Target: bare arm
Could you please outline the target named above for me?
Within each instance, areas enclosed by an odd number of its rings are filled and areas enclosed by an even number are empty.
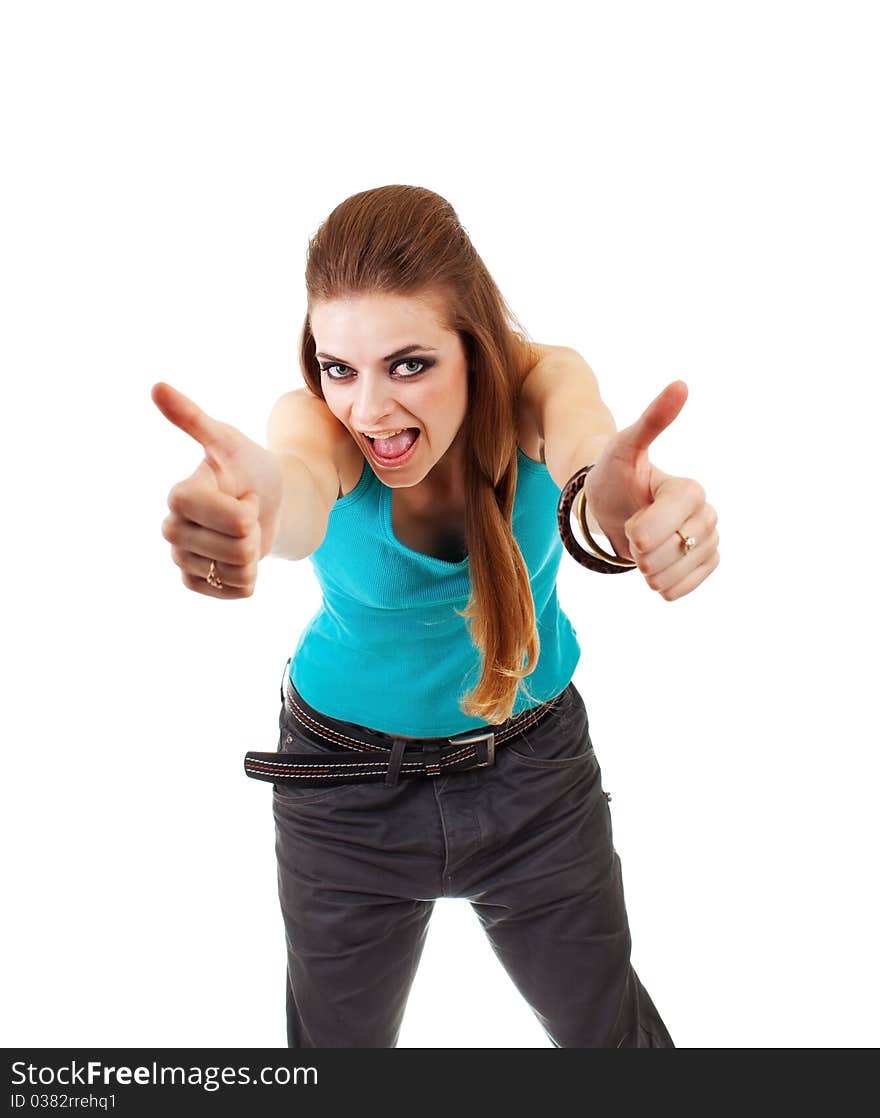
[[[339,492],[338,456],[344,430],[323,402],[303,388],[284,393],[274,405],[267,425],[267,447],[278,459],[283,473],[283,493],[279,526],[269,554],[292,560],[304,559],[320,546],[325,536],[330,512]]]
[[[617,431],[615,420],[601,398],[595,374],[585,360],[572,347],[541,347],[542,357],[527,374],[522,384],[522,406],[528,409],[543,441],[543,457],[553,480],[560,489],[583,466],[596,462],[607,444]],[[590,529],[606,534],[587,505],[587,518]]]

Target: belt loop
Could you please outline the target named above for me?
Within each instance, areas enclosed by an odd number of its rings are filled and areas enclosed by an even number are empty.
[[[392,786],[397,785],[404,752],[406,745],[406,741],[401,738],[394,738],[392,747],[388,773],[386,775],[384,782],[386,786]]]

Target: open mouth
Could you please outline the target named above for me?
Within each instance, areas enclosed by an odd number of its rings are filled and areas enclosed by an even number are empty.
[[[374,438],[367,435],[366,437],[370,445],[373,456],[379,463],[388,463],[401,464],[411,456],[418,441],[421,433],[419,428],[404,428],[393,436],[386,438]]]

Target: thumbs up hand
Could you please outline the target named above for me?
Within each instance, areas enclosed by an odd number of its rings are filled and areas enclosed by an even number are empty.
[[[172,559],[182,571],[183,582],[191,591],[226,599],[248,597],[253,594],[259,560],[270,550],[278,528],[282,498],[282,469],[276,457],[235,428],[210,417],[189,398],[164,382],[157,382],[151,390],[151,398],[165,417],[199,443],[205,453],[202,461],[191,476],[173,486],[168,495],[170,514],[162,523],[162,534],[172,545]],[[213,575],[222,585],[211,585],[207,579],[213,561]]]
[[[586,504],[620,557],[634,560],[651,588],[659,592],[665,600],[674,600],[692,591],[717,567],[721,557],[718,552],[717,513],[706,501],[705,489],[694,479],[667,475],[648,460],[648,450],[653,440],[675,420],[688,397],[687,387],[681,380],[668,385],[632,425],[618,432],[606,444],[596,464],[586,477]],[[697,544],[686,551],[683,538],[693,537]]]

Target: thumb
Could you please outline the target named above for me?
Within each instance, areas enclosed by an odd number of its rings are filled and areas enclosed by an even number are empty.
[[[192,400],[165,382],[158,382],[151,388],[151,398],[165,417],[172,423],[202,445],[204,449],[218,455],[228,448],[228,426],[212,418],[195,404]]]
[[[618,451],[622,450],[634,457],[640,452],[646,451],[651,444],[673,421],[677,417],[688,397],[688,391],[686,383],[680,380],[671,383],[657,396],[634,423],[619,433]]]

